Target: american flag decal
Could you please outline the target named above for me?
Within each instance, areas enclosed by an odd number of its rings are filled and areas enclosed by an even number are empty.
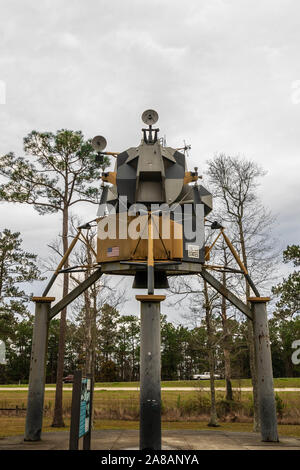
[[[107,250],[107,257],[115,257],[119,256],[119,248],[118,246],[116,247],[109,247]]]

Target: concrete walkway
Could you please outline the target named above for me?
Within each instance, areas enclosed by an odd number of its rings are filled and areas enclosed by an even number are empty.
[[[279,443],[265,443],[261,442],[259,434],[253,433],[248,433],[204,430],[202,431],[182,430],[178,431],[174,430],[163,431],[163,450],[268,450],[300,450],[300,439],[296,438],[286,437],[281,438]],[[68,450],[69,433],[65,431],[44,433],[42,441],[32,443],[23,441],[23,436],[17,436],[0,439],[0,450]],[[130,450],[138,449],[139,441],[139,432],[136,430],[104,430],[102,431],[93,431],[92,436],[92,450]]]

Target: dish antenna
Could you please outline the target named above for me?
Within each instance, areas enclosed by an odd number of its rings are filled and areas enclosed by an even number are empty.
[[[106,147],[107,146],[107,142],[105,138],[102,136],[95,136],[92,140],[91,144],[94,150],[98,152],[102,152]]]
[[[158,121],[158,113],[154,110],[149,109],[149,110],[144,111],[142,115],[142,121],[146,124],[150,126],[154,124]]]

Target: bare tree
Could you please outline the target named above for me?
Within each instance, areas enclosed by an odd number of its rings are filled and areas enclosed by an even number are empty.
[[[218,421],[216,405],[215,382],[215,348],[212,325],[213,302],[216,297],[215,293],[210,296],[208,290],[207,282],[204,279],[203,293],[204,297],[205,319],[207,331],[208,343],[207,345],[209,358],[210,385],[211,403],[210,416],[210,420],[207,426],[214,427],[219,426]]]
[[[233,401],[233,396],[231,380],[231,369],[230,346],[230,332],[228,327],[227,304],[226,300],[224,296],[222,296],[221,303],[221,315],[223,331],[223,341],[224,363],[224,370],[226,390],[226,400]],[[226,247],[223,240],[222,247],[223,262],[225,268],[228,266],[228,255]],[[227,275],[225,270],[222,273],[222,283],[225,288],[227,288]]]
[[[80,317],[82,324],[82,339],[84,354],[84,373],[89,374],[94,377],[95,373],[96,350],[97,330],[97,322],[101,313],[101,309],[104,304],[108,303],[114,307],[126,301],[124,291],[117,285],[112,284],[110,277],[103,275],[100,279],[84,292],[83,297],[80,297],[73,302],[71,310],[71,316]],[[91,229],[86,232],[81,234],[80,242],[74,250],[71,256],[68,265],[74,265],[85,266],[85,271],[80,274],[76,273],[70,274],[70,280],[71,284],[79,285],[90,276],[93,265],[96,261],[96,257],[95,244],[96,234],[95,230]],[[57,237],[49,246],[54,254],[43,263],[46,269],[51,270],[58,265],[58,260],[62,258],[63,254],[63,248],[61,240]],[[71,237],[75,237],[76,227],[81,224],[77,217],[72,217],[70,230],[71,232]]]
[[[266,173],[255,162],[241,158],[228,156],[221,154],[208,162],[208,175],[213,193],[222,211],[224,223],[229,225],[234,244],[241,257],[245,267],[258,286],[266,286],[270,281],[272,272],[278,253],[274,251],[274,243],[271,237],[271,230],[274,220],[273,216],[264,208],[258,196],[257,190],[259,179]],[[259,431],[260,426],[257,387],[257,377],[254,350],[252,322],[248,320],[248,342],[250,357],[250,366],[253,386],[254,408],[254,431]],[[244,288],[247,301],[250,296],[250,287],[247,281]]]
[[[103,275],[100,279],[91,286],[84,292],[83,299],[78,299],[76,303],[76,310],[84,314],[84,338],[83,338],[85,354],[85,373],[94,376],[95,368],[96,341],[97,333],[97,321],[101,313],[101,309],[104,304],[108,303],[115,308],[121,303],[126,301],[124,289],[122,291],[119,282],[117,286],[112,284],[109,276]],[[85,266],[85,270],[81,277],[71,273],[71,279],[75,284],[79,284],[88,278],[91,274],[93,266],[96,262],[96,245],[97,235],[95,229],[90,229],[84,234],[82,234],[80,240],[82,243],[73,255],[75,265]]]
[[[218,421],[216,406],[215,381],[215,370],[216,368],[215,353],[217,341],[215,335],[213,323],[213,317],[216,306],[216,301],[218,301],[218,294],[210,289],[208,287],[206,281],[202,281],[201,276],[197,275],[198,276],[178,277],[171,283],[170,290],[172,293],[178,297],[177,302],[181,302],[188,296],[190,300],[190,311],[188,315],[189,320],[193,319],[195,323],[199,323],[199,318],[204,316],[207,333],[207,345],[209,363],[210,381],[210,394],[211,398],[210,417],[208,426],[215,427],[219,426]]]

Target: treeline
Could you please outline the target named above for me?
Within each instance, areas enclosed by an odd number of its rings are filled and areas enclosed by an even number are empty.
[[[122,381],[139,381],[139,345],[140,323],[138,317],[131,315],[121,315],[115,307],[105,304],[102,309],[96,332],[95,380],[103,382]],[[209,370],[207,347],[208,342],[207,331],[204,321],[197,327],[191,328],[181,325],[176,326],[167,320],[166,316],[162,314],[161,323],[162,380],[190,380],[193,374]],[[30,318],[15,322],[13,334],[6,340],[6,364],[0,366],[0,383],[28,383],[33,323],[33,315]],[[292,349],[292,342],[300,338],[300,319],[282,320],[272,318],[270,322],[270,337],[272,345],[272,353],[274,377],[287,377],[300,376],[300,365],[293,365],[291,361]],[[245,322],[230,320],[230,329],[234,332],[230,345],[232,378],[250,378],[249,359],[246,334],[247,330]],[[77,368],[83,368],[86,360],[85,340],[83,335],[84,325],[80,318],[75,321],[68,321],[67,326],[65,363],[64,375],[72,374]],[[59,320],[55,319],[50,322],[46,383],[55,383],[56,378],[59,335]],[[216,372],[224,378],[224,350],[222,330],[220,322],[216,317],[213,322],[216,364]]]

